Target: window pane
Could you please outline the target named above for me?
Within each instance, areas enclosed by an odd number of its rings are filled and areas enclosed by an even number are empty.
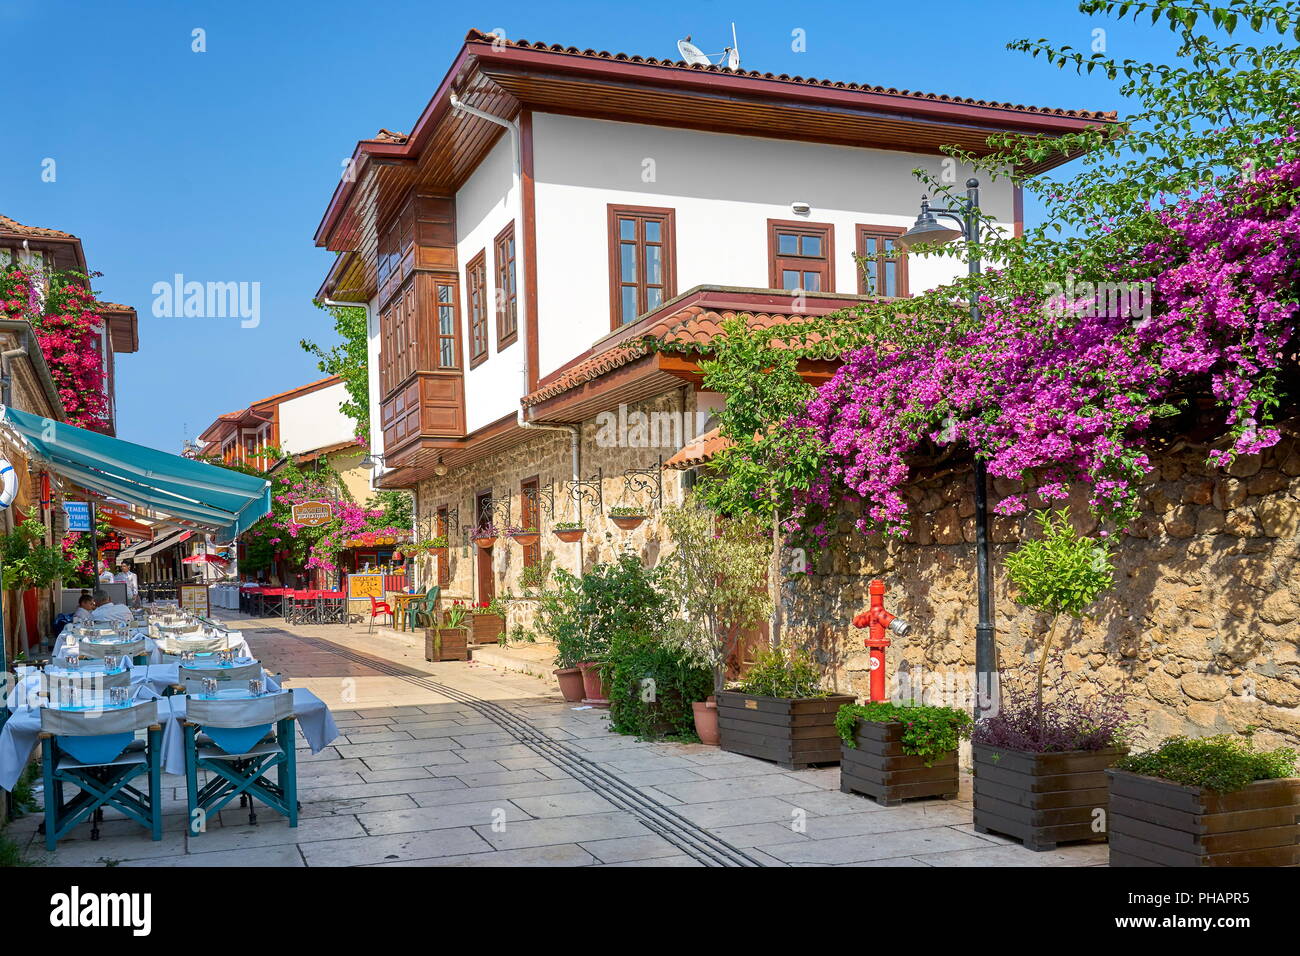
[[[877,294],[877,277],[875,264],[868,260],[864,265],[864,286],[867,294]]]
[[[778,233],[777,240],[778,253],[782,255],[794,255],[798,254],[798,238],[795,234]]]
[[[801,239],[801,253],[806,256],[817,257],[822,257],[822,241],[820,236],[803,236]]]
[[[896,262],[886,260],[883,264],[884,276],[884,294],[890,296],[897,296]]]
[[[798,271],[790,270],[782,270],[782,288],[791,290],[800,288],[800,275]]]
[[[440,335],[449,336],[454,335],[454,309],[448,305],[441,305],[439,308],[439,329]]]
[[[451,302],[451,286],[444,284],[437,287],[437,300],[440,302]]]
[[[636,240],[636,221],[631,219],[619,219],[619,238],[625,240]]]
[[[646,283],[659,285],[663,283],[662,275],[662,246],[649,245],[645,247],[646,263]]]
[[[662,289],[657,287],[651,287],[647,289],[647,309],[651,310],[662,304]]]
[[[650,242],[661,242],[661,231],[662,227],[660,222],[647,220],[645,223],[645,241]]]
[[[637,282],[636,245],[623,242],[620,246],[620,279],[624,282]]]
[[[820,273],[814,272],[804,272],[804,283],[803,287],[805,291],[821,291],[821,277]]]
[[[626,286],[621,289],[622,294],[621,311],[621,321],[626,324],[634,320],[638,316],[637,301],[637,289],[633,286]]]
[[[440,365],[443,367],[454,367],[454,344],[452,340],[444,338],[440,340]]]

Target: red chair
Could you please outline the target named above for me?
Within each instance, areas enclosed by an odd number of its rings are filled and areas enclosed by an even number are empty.
[[[386,602],[382,601],[378,601],[372,596],[369,597],[371,608],[368,632],[372,633],[374,626],[374,619],[378,616],[385,614],[389,616],[391,628],[393,621],[393,611],[390,605]]]

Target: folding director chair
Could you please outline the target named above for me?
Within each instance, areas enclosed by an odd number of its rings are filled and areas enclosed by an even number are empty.
[[[48,851],[56,851],[58,840],[83,821],[91,821],[91,840],[97,840],[104,807],[112,807],[150,831],[153,841],[162,839],[161,772],[161,729],[156,701],[144,701],[127,706],[88,710],[62,710],[51,707],[41,708],[41,730],[46,819],[42,827]],[[140,776],[147,776],[147,795],[130,783]],[[70,800],[65,791],[70,784],[79,790]],[[138,730],[145,731],[144,741],[137,738]]]
[[[248,804],[250,824],[256,824],[256,799],[288,818],[290,828],[298,825],[295,736],[292,692],[286,691],[256,697],[220,699],[189,696],[183,725],[190,833],[196,835],[206,829],[201,822],[238,796],[241,806]],[[210,777],[200,788],[198,770],[206,771]],[[268,776],[274,770],[275,780]]]

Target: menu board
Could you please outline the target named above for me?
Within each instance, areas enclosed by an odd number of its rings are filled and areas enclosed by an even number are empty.
[[[363,599],[372,597],[382,601],[384,594],[384,576],[379,574],[349,574],[348,579],[348,599]]]
[[[206,617],[210,615],[210,610],[208,588],[207,584],[180,584],[179,604],[181,609],[196,615]]]

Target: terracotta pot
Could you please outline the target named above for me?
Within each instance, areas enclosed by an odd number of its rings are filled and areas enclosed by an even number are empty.
[[[479,537],[474,539],[475,544],[481,549],[486,550],[494,546],[496,539],[495,537]]]
[[[609,689],[607,681],[602,678],[600,662],[589,662],[581,662],[578,666],[581,671],[585,691],[584,703],[596,706],[609,706]]]
[[[610,516],[613,523],[621,529],[627,531],[631,531],[640,525],[645,519],[645,515],[636,515],[634,516]]]
[[[556,530],[552,533],[563,542],[570,543],[574,543],[580,541],[583,537],[585,533],[585,529],[568,529]]]
[[[584,683],[581,671],[578,667],[557,669],[553,672],[557,678],[558,684],[563,697],[566,702],[577,702],[582,700],[585,694]]]
[[[702,744],[712,746],[719,745],[718,713],[716,704],[709,701],[692,703],[696,731]]]
[[[528,547],[538,543],[540,539],[540,533],[528,533],[515,534],[511,536],[514,541],[524,547]]]

